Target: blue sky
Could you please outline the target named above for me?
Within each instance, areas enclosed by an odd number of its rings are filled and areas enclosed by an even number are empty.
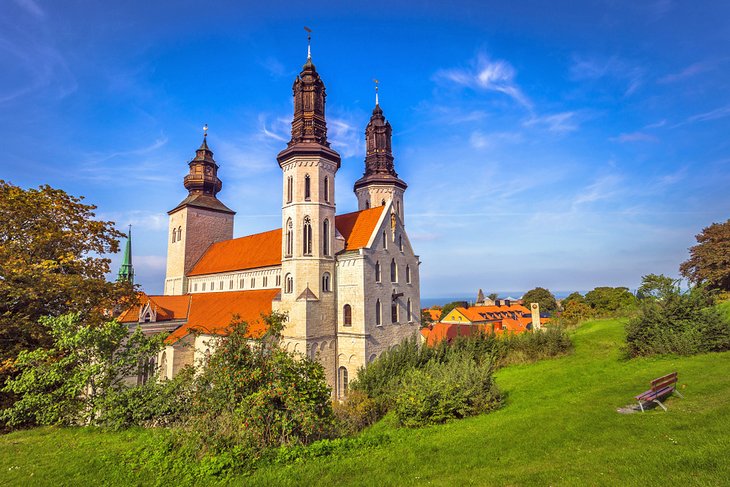
[[[224,185],[219,199],[236,211],[236,237],[280,227],[280,172],[275,157],[288,139],[292,83],[306,56],[305,24],[313,29],[313,59],[328,88],[327,113],[331,144],[344,158],[335,184],[338,213],[356,210],[352,186],[363,170],[365,126],[373,106],[373,77],[380,80],[380,103],[393,127],[396,169],[409,186],[405,200],[406,227],[421,262],[421,287],[424,298],[497,290],[526,290],[539,285],[556,290],[585,290],[600,285],[637,286],[643,274],[674,274],[702,227],[730,216],[730,4],[726,2],[633,1],[417,2],[191,2],[113,2],[0,0],[0,104],[1,178],[25,187],[51,184],[98,206],[98,215],[123,227],[132,222],[136,279],[152,294],[163,289],[167,212],[186,196],[181,181],[200,141],[204,122],[210,125],[209,139]]]

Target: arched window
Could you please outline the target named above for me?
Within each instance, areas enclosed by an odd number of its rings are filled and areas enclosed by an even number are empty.
[[[346,326],[351,326],[352,324],[352,309],[350,305],[346,304],[343,308],[343,325]]]
[[[383,249],[387,249],[387,235],[385,229],[382,233],[382,247]]]
[[[304,199],[306,200],[310,200],[311,196],[311,180],[310,176],[306,173],[304,183]]]
[[[182,240],[182,228],[180,225],[178,228],[178,236],[177,240],[180,241]]]
[[[397,323],[398,321],[398,303],[397,299],[392,301],[391,308],[391,322],[393,323]]]
[[[408,322],[412,322],[413,321],[412,316],[412,307],[410,297],[407,301],[407,320]]]
[[[206,282],[203,282],[201,286],[202,286],[202,291],[205,292],[206,290]]]
[[[410,284],[411,282],[411,273],[409,265],[406,265],[406,280],[407,284]]]
[[[367,200],[365,202],[365,208],[368,209],[370,208],[370,202],[371,201]]]
[[[293,199],[293,178],[294,177],[290,176],[287,179],[287,194],[286,192],[287,198],[287,203],[291,203]]]
[[[381,282],[381,268],[379,262],[380,261],[376,261],[375,266],[375,281],[377,282]]]
[[[330,201],[329,194],[329,178],[326,176],[323,183],[324,188],[324,199],[325,203]]]
[[[322,276],[322,291],[325,292],[330,292],[331,290],[330,275],[328,272],[324,272]]]
[[[311,220],[309,216],[305,216],[303,224],[303,255],[312,255],[312,233]]]
[[[285,293],[292,293],[293,291],[293,278],[291,274],[287,274],[285,277]]]
[[[323,242],[323,255],[329,256],[330,252],[330,241],[329,220],[325,219],[323,223],[323,232],[322,236]]]
[[[403,240],[402,235],[399,235],[399,249],[402,253],[404,249],[403,244]]]
[[[390,276],[392,284],[397,282],[397,265],[394,259],[392,259],[390,269]]]
[[[286,256],[291,257],[293,252],[293,224],[291,219],[288,219],[286,228]]]
[[[376,326],[380,326],[381,324],[381,303],[379,299],[377,299],[376,302],[375,310]]]
[[[381,201],[381,206],[385,206],[386,203],[384,199]]]
[[[172,230],[172,243],[176,243],[177,231],[174,227]]]
[[[348,387],[348,372],[345,366],[340,366],[338,373],[338,384],[339,388],[338,393],[339,398],[343,398],[346,396]]]

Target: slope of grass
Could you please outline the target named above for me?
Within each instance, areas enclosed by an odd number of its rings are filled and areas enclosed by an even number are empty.
[[[613,319],[587,323],[574,332],[575,354],[558,359],[501,369],[496,376],[499,386],[508,395],[505,407],[495,413],[419,430],[396,429],[385,419],[363,434],[367,436],[387,435],[391,440],[383,445],[284,466],[276,465],[228,481],[235,484],[276,485],[419,485],[573,485],[662,484],[721,485],[730,477],[730,433],[730,353],[623,360],[619,348],[623,338],[623,323]],[[164,462],[134,463],[135,452],[152,451],[163,439],[165,432],[136,430],[116,434],[81,428],[63,429],[43,428],[0,436],[0,485],[32,484],[41,485],[145,484],[192,483],[186,465],[176,462],[160,469]],[[679,371],[680,389],[686,399],[668,399],[669,413],[659,410],[628,415],[618,414],[615,409],[630,403],[633,396],[647,388],[649,380],[675,370]]]

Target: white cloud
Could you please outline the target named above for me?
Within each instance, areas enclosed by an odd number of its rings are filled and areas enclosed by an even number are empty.
[[[669,74],[659,79],[657,82],[663,84],[678,82],[710,70],[714,67],[714,62],[704,61],[702,62],[697,62],[690,65],[678,72]]]
[[[501,60],[491,61],[485,54],[479,54],[470,68],[456,68],[439,70],[435,75],[435,79],[439,81],[444,79],[459,85],[479,90],[492,91],[502,93],[510,97],[526,108],[532,109],[532,103],[515,82],[515,69],[507,61]]]
[[[41,18],[45,17],[45,13],[43,9],[33,0],[13,0],[16,4],[27,12],[36,17]]]
[[[486,133],[476,130],[470,134],[469,142],[472,147],[477,149],[492,148],[497,145],[504,142],[509,143],[519,142],[522,139],[521,134],[508,132]]]
[[[576,119],[576,112],[572,111],[568,111],[549,115],[537,116],[533,116],[524,122],[523,125],[528,127],[531,126],[544,127],[550,132],[561,134],[565,133],[572,132],[578,129],[578,125]]]
[[[574,210],[579,206],[587,203],[591,203],[608,199],[616,195],[619,191],[618,184],[623,180],[620,176],[613,174],[609,174],[598,178],[592,183],[582,189],[573,199],[572,206]]]
[[[641,142],[659,142],[659,140],[656,136],[642,132],[636,131],[637,132],[626,133],[622,133],[618,136],[610,139],[610,140],[615,141],[622,143]]]
[[[589,80],[596,80],[606,77],[615,79],[621,81],[625,86],[623,96],[633,95],[643,83],[645,74],[643,68],[615,56],[607,59],[587,58],[582,58],[575,55],[570,71],[571,78],[578,81]]]

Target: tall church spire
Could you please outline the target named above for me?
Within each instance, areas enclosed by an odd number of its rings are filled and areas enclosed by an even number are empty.
[[[311,59],[311,49],[308,43],[308,56],[300,74],[295,80],[293,85],[294,103],[294,115],[292,123],[292,137],[288,145],[290,147],[299,143],[315,143],[329,148],[327,137],[327,130],[325,116],[325,102],[326,94],[325,87]]]
[[[390,124],[385,118],[379,104],[376,90],[376,104],[373,110],[372,115],[365,131],[366,139],[366,147],[365,170],[363,177],[355,183],[355,189],[376,181],[381,182],[389,182],[404,189],[407,187],[406,183],[399,179],[394,167],[394,158],[392,152],[392,128]]]
[[[118,281],[127,281],[134,285],[134,271],[132,263],[131,231],[131,225],[129,225],[127,240],[124,253],[123,260],[118,273]]]

